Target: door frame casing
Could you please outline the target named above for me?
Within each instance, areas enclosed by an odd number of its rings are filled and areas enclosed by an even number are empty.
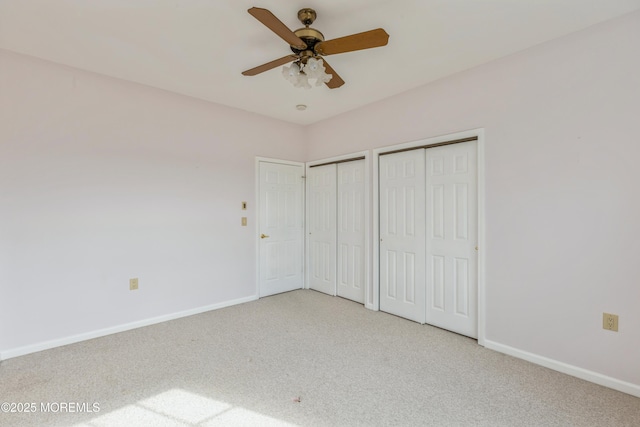
[[[260,264],[260,172],[260,162],[285,165],[298,166],[302,167],[302,173],[306,174],[306,170],[305,163],[265,157],[256,156],[254,164],[255,190],[255,216],[254,220],[255,252],[256,289],[255,294],[257,298],[261,298],[260,289],[260,279],[261,275]],[[301,288],[305,288],[306,264],[306,237],[305,233],[306,227],[306,216],[304,212],[306,205],[306,186],[304,178],[302,181],[302,206],[301,206],[303,213],[301,218],[303,231],[301,246],[302,253],[302,279]]]
[[[306,162],[305,176],[308,176],[309,168],[315,165],[320,165],[325,163],[338,162],[360,157],[364,157],[364,194],[365,236],[365,275],[364,279],[365,293],[365,307],[373,310],[373,300],[371,281],[371,207],[370,203],[371,199],[370,173],[371,169],[370,165],[372,156],[370,151],[362,151]],[[308,266],[310,253],[309,248],[308,229],[309,219],[309,212],[308,201],[305,201],[306,214],[305,219],[305,289],[309,289],[310,283],[309,270]],[[308,190],[308,182],[305,186],[305,194]]]
[[[450,134],[374,149],[372,158],[373,168],[373,198],[372,202],[373,224],[373,245],[372,270],[374,271],[372,285],[369,291],[373,298],[371,306],[367,308],[378,311],[380,307],[379,290],[380,292],[379,231],[380,222],[379,213],[379,156],[385,153],[405,149],[424,147],[440,144],[444,142],[474,137],[477,137],[477,148],[478,222],[478,275],[477,279],[478,315],[478,343],[484,347],[486,323],[486,294],[485,280],[486,250],[485,194],[485,143],[484,128],[479,128],[466,131]]]

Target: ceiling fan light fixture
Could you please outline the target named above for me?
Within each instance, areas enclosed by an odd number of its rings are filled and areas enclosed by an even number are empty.
[[[282,72],[283,76],[296,87],[304,87],[306,90],[312,88],[310,80],[315,80],[315,86],[319,86],[330,81],[334,75],[327,73],[322,59],[314,58],[309,58],[306,63],[301,63],[299,66],[297,62],[292,63],[291,66],[284,66]]]

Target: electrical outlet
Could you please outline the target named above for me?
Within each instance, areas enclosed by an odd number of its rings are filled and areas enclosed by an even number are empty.
[[[606,313],[603,313],[603,329],[618,332],[618,315]]]
[[[247,226],[247,217],[242,217],[241,220],[241,226]]]
[[[137,290],[138,288],[138,278],[131,278],[129,282],[130,284],[130,290]]]
[[[247,202],[243,201],[241,207],[242,210],[246,210],[247,208]]]

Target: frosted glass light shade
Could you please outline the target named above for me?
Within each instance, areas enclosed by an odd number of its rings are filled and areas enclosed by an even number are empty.
[[[323,59],[309,58],[306,64],[298,65],[298,63],[292,63],[291,66],[283,66],[283,76],[296,87],[303,87],[307,89],[311,88],[310,80],[315,80],[315,85],[319,86],[330,81],[333,76],[330,74],[326,74]]]
[[[298,78],[300,74],[300,68],[298,64],[294,62],[289,66],[284,66],[282,71],[283,77],[295,85],[298,80]]]

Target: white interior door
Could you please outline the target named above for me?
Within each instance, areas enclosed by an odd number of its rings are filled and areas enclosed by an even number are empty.
[[[338,194],[337,205],[338,209],[337,262],[337,295],[364,304],[365,266],[365,204],[364,183],[365,163],[364,159],[337,164],[338,182],[337,190]]]
[[[259,246],[259,289],[261,297],[302,288],[303,278],[303,165],[282,164],[260,161],[259,166],[259,232],[261,236]]]
[[[380,269],[380,310],[422,323],[425,321],[425,149],[409,151],[379,156],[379,169]]]
[[[309,224],[308,228],[309,250],[309,288],[336,296],[336,164],[327,165],[309,168],[307,176],[308,186],[307,196],[309,201]]]
[[[477,254],[475,249],[477,245],[477,145],[475,141],[462,143],[427,149],[426,153],[427,223],[426,258],[427,276],[427,299],[426,322],[477,339]]]

